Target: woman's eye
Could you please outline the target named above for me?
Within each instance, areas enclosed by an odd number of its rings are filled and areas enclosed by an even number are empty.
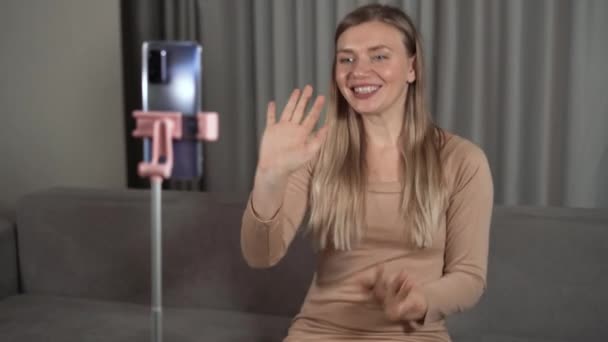
[[[388,59],[388,56],[384,55],[375,55],[371,58],[376,61],[380,61]]]

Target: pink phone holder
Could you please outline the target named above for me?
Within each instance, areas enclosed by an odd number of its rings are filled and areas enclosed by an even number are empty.
[[[139,138],[151,138],[152,155],[150,162],[141,162],[138,167],[138,174],[142,177],[146,177],[160,179],[166,179],[170,177],[173,166],[173,139],[178,140],[182,138],[182,114],[179,112],[157,111],[134,111],[133,116],[136,121],[136,127],[133,132],[133,136]],[[219,120],[218,113],[214,112],[199,112],[197,115],[197,139],[207,141],[216,141],[219,136]]]

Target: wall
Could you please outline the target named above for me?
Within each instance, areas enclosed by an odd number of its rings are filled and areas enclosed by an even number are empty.
[[[19,198],[29,192],[52,186],[125,187],[126,180],[123,128],[119,1],[69,0],[40,1],[32,0],[2,0],[0,7],[0,41],[2,48],[0,61],[0,210],[12,210]]]

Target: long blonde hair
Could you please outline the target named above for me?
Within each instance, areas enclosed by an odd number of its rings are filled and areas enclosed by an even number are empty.
[[[431,246],[433,232],[438,228],[445,210],[447,197],[440,158],[440,151],[445,141],[445,133],[434,124],[426,105],[424,68],[420,37],[410,18],[399,9],[385,5],[373,4],[356,9],[345,17],[339,24],[335,33],[334,42],[335,46],[341,34],[349,28],[366,22],[377,21],[390,25],[402,33],[405,46],[410,55],[415,56],[414,65],[416,80],[409,85],[405,104],[403,125],[400,140],[402,181],[401,202],[401,211],[406,222],[411,222],[410,236],[415,246],[422,248]],[[349,105],[337,87],[335,76],[336,60],[334,56],[328,116],[329,132],[313,170],[310,193],[310,212],[308,228],[318,249],[333,248],[337,250],[350,250],[364,235],[367,185],[368,174],[364,154],[366,144],[362,119]]]

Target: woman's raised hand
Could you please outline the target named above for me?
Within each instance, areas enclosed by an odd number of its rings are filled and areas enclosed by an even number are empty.
[[[305,115],[307,104],[312,95],[312,87],[307,86],[301,91],[297,89],[293,91],[277,122],[275,102],[269,102],[267,113],[267,122],[261,142],[258,162],[252,195],[252,205],[256,214],[263,219],[268,219],[274,216],[281,205],[289,176],[295,171],[304,166],[319,150],[327,134],[328,129],[326,124],[314,134],[312,134],[314,128],[319,119],[324,102],[324,96],[318,96],[314,102],[310,111]]]
[[[276,116],[276,106],[274,102],[268,103],[266,127],[261,141],[258,164],[258,172],[266,172],[278,177],[286,177],[312,159],[320,148],[327,134],[327,125],[325,125],[312,136],[312,132],[319,119],[325,100],[323,96],[317,96],[309,112],[305,114],[307,104],[311,97],[313,90],[311,86],[306,86],[302,91],[294,89],[278,120]]]

